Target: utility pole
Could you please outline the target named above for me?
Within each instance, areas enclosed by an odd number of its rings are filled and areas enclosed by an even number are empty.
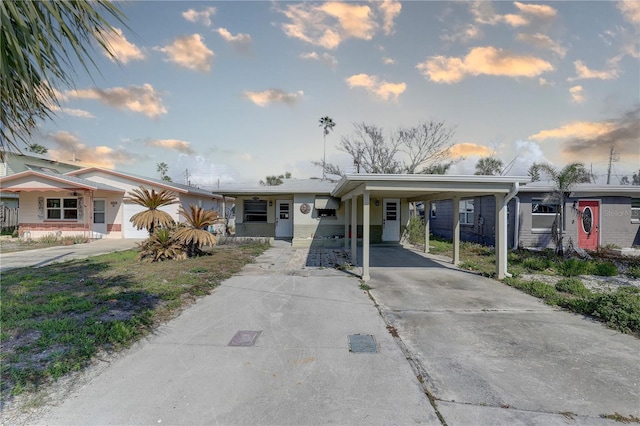
[[[189,171],[187,168],[185,171],[185,175],[186,185],[189,186],[190,186],[189,175]]]
[[[611,145],[610,152],[608,168],[607,177],[607,185],[611,184],[610,183],[610,179],[612,164],[612,162],[618,162],[619,160],[619,154],[615,153],[614,150],[614,145]]]

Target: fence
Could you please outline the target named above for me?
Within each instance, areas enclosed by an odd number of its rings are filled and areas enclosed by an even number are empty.
[[[0,206],[0,227],[2,233],[8,232],[12,232],[16,230],[18,225],[18,207],[11,208],[6,206]]]

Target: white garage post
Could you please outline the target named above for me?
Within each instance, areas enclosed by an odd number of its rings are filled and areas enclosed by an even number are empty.
[[[352,196],[351,201],[351,261],[354,266],[357,266],[357,203],[357,196]]]
[[[453,200],[453,259],[452,263],[455,265],[459,264],[460,260],[460,224],[459,209],[459,205],[460,197],[454,197]]]
[[[506,277],[507,261],[507,231],[506,226],[507,220],[507,211],[504,194],[495,194],[495,202],[496,206],[495,209],[496,214],[495,223],[495,244],[496,266],[497,278],[502,279]]]
[[[363,249],[362,264],[363,262],[362,271],[362,280],[367,282],[370,278],[369,271],[369,255],[370,233],[370,195],[369,191],[365,190],[363,194]]]
[[[424,251],[425,253],[429,253],[429,249],[430,243],[429,239],[430,229],[430,204],[428,201],[424,201],[424,214],[425,236],[424,234],[425,240],[425,246]],[[429,206],[429,209],[426,208]]]
[[[344,205],[345,209],[344,214],[344,250],[348,250],[349,246],[349,241],[350,237],[349,236],[350,214],[350,209],[351,199],[350,201],[349,199],[344,201]]]

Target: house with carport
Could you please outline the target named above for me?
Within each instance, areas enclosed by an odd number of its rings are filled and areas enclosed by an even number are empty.
[[[497,257],[496,274],[499,279],[507,276],[507,204],[531,178],[525,177],[495,176],[399,175],[375,174],[347,174],[337,182],[326,180],[287,180],[280,186],[226,187],[216,190],[219,194],[235,198],[236,212],[236,235],[242,237],[269,237],[289,239],[294,246],[341,246],[350,251],[353,260],[360,245],[362,251],[361,274],[363,280],[369,280],[369,248],[371,244],[399,243],[409,222],[411,203],[422,202],[427,205],[432,201],[453,200],[453,214],[451,219],[453,246],[453,264],[460,261],[460,200],[478,196],[492,197],[496,205],[494,235]],[[425,235],[426,240],[425,251],[429,250],[429,220],[427,216]]]

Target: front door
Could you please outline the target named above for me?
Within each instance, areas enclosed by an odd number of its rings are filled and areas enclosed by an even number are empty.
[[[382,241],[400,241],[400,199],[383,199],[383,220]]]
[[[276,225],[275,236],[278,238],[293,238],[293,225],[292,202],[291,200],[276,200]]]
[[[107,235],[106,212],[106,199],[93,199],[93,238],[102,238]]]
[[[599,233],[599,200],[580,200],[578,203],[578,209],[580,213],[578,220],[578,247],[583,249],[596,251],[598,249]]]

